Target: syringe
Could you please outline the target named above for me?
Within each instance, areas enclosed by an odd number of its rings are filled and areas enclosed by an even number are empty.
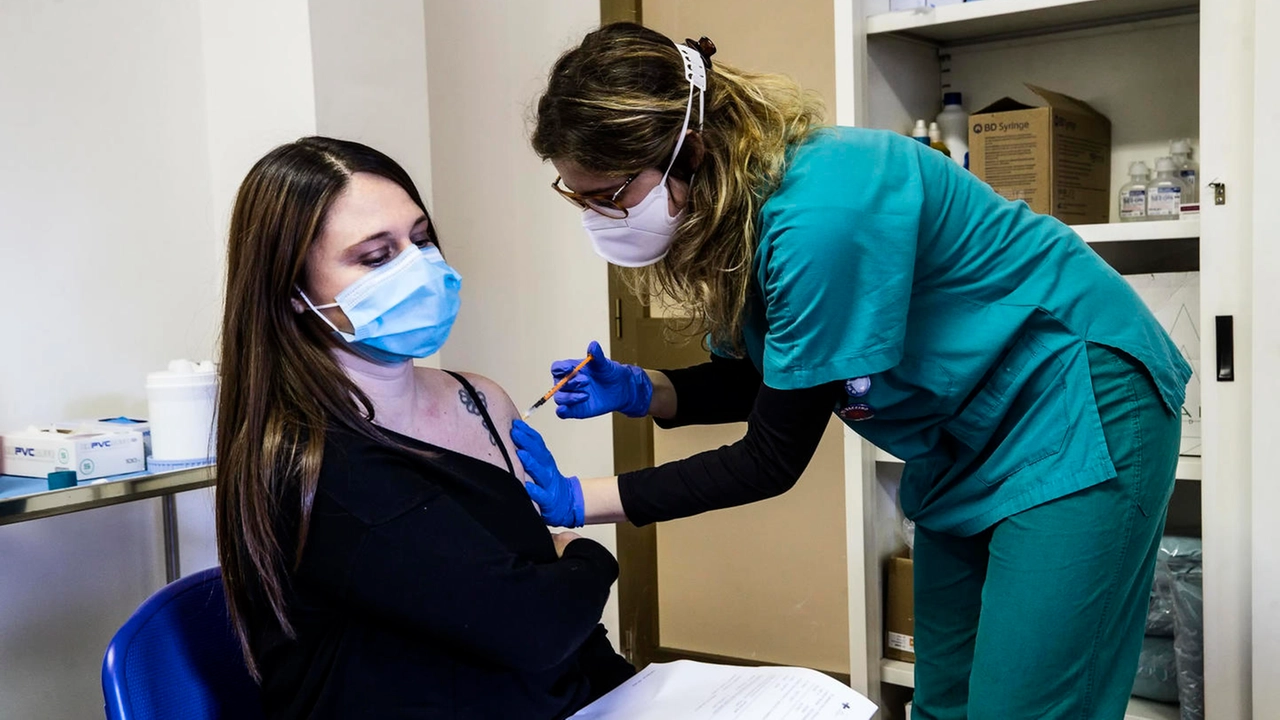
[[[594,358],[589,352],[586,357],[572,370],[558,381],[551,389],[527,410],[522,415],[522,420],[526,420],[544,404],[584,367]]]

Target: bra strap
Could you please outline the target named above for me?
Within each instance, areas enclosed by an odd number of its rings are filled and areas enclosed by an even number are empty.
[[[507,449],[489,414],[486,406],[479,393],[470,382],[461,375],[452,371],[443,370],[460,383],[476,405],[491,436],[501,453],[511,474],[516,475],[513,464]]]

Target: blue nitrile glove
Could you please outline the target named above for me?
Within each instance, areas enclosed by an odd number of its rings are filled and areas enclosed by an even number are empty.
[[[653,392],[652,382],[642,368],[609,360],[598,342],[592,341],[587,351],[593,358],[584,368],[553,396],[559,417],[580,419],[593,417],[617,411],[631,417],[642,417],[648,414]],[[576,367],[581,359],[560,360],[552,364],[551,373],[557,382]]]
[[[557,468],[555,461],[540,434],[522,420],[516,419],[513,424],[511,436],[517,448],[517,455],[527,473],[535,482],[525,482],[527,493],[538,506],[545,522],[549,525],[574,528],[584,526],[584,503],[581,485],[577,477],[564,477]]]

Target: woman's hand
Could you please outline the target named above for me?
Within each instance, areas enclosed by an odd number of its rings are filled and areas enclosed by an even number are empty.
[[[565,477],[560,473],[552,456],[541,436],[531,427],[521,420],[516,419],[513,424],[511,436],[517,448],[517,454],[527,474],[534,481],[524,483],[530,498],[538,505],[542,517],[548,525],[563,527],[581,527],[584,523],[585,510],[581,485],[577,477]]]
[[[562,558],[566,549],[570,543],[577,539],[581,539],[581,536],[571,531],[566,531],[558,533],[551,533],[557,556]]]
[[[653,393],[653,384],[643,369],[609,360],[598,342],[593,341],[587,350],[593,359],[554,395],[553,399],[557,405],[557,415],[562,418],[589,418],[617,411],[631,417],[642,417],[648,414]],[[555,361],[551,367],[551,373],[557,382],[576,367],[581,359]]]

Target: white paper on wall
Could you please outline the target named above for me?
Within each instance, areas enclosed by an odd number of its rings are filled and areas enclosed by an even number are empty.
[[[1193,370],[1182,412],[1182,432],[1181,455],[1201,455],[1201,392],[1199,272],[1132,275],[1125,276],[1151,310],[1162,326],[1169,334]]]

